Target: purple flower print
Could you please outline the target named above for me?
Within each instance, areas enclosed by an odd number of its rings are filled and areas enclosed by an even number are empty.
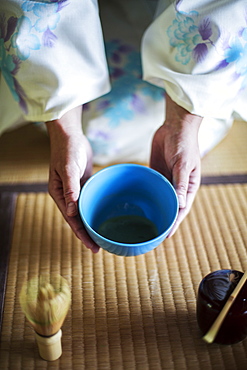
[[[69,4],[68,0],[51,0],[51,2],[57,2],[58,4],[58,11],[59,11],[61,10]]]
[[[179,10],[179,6],[180,6],[183,0],[176,0],[175,6],[176,10]]]
[[[156,101],[160,100],[164,98],[164,90],[141,80],[142,73],[140,53],[135,50],[132,45],[126,44],[122,44],[120,40],[116,39],[105,43],[112,88],[111,92],[100,98],[95,102],[90,103],[86,106],[89,110],[92,103],[93,107],[93,110],[100,111],[103,117],[107,120],[109,129],[111,129],[120,125],[125,121],[132,120],[136,114],[140,114],[144,115],[146,111],[145,101],[147,96]],[[108,145],[108,139],[101,137],[102,143]],[[99,145],[98,137],[94,140]]]
[[[216,71],[220,69],[225,68],[231,64],[235,66],[234,70],[229,81],[231,83],[240,78],[242,79],[241,85],[241,89],[247,88],[247,27],[239,26],[239,30],[235,34],[231,35],[229,31],[222,29],[220,30],[213,25],[209,17],[205,17],[199,21],[199,13],[194,11],[187,13],[180,12],[177,8],[176,17],[168,28],[167,33],[170,44],[176,51],[175,58],[176,62],[186,65],[191,62],[192,57],[196,63],[202,63],[206,58],[211,47],[213,46],[218,54],[224,58],[215,65],[214,70]],[[247,24],[247,10],[246,12],[245,20]],[[178,8],[180,1],[175,2]]]
[[[27,107],[25,102],[25,98],[26,96],[23,90],[15,77],[19,69],[21,62],[19,58],[17,56],[8,54],[6,51],[4,44],[4,39],[0,38],[0,69],[3,76],[10,90],[15,101],[17,101],[24,112],[27,113]]]
[[[57,37],[49,28],[49,26],[46,31],[43,33],[42,42],[45,47],[51,47],[49,48],[53,47],[57,39]]]
[[[59,12],[65,7],[70,4],[68,0],[50,0],[46,2],[35,2],[25,1],[22,5],[22,9],[27,12],[32,12],[35,17],[33,24],[32,22],[32,27],[37,33],[38,38],[40,38],[39,34],[42,34],[42,45],[46,47],[53,47],[58,38],[51,30],[55,30],[60,20],[60,16]]]
[[[247,88],[247,27],[242,27],[236,33],[232,35],[228,32],[222,32],[221,40],[222,50],[224,57],[224,59],[220,61],[216,69],[217,70],[224,68],[230,65],[234,65],[234,69],[231,75],[229,82],[229,84],[238,79],[242,79],[241,84],[240,90]],[[245,20],[247,24],[247,16]]]
[[[209,18],[204,18],[200,24],[199,23],[198,30],[202,38],[202,40],[209,40],[212,35],[212,30],[211,23]]]
[[[175,56],[175,60],[183,65],[187,65],[191,60],[191,56],[196,62],[201,64],[207,55],[209,50],[208,46],[215,46],[211,38],[213,34],[217,39],[219,35],[219,31],[213,32],[212,24],[209,17],[204,18],[197,24],[199,17],[199,13],[194,11],[188,13],[190,14],[177,12],[176,17],[173,21],[171,26],[169,26],[167,30],[167,34],[169,38],[170,45],[175,48],[177,52]]]
[[[103,110],[109,107],[110,105],[110,101],[108,100],[99,100],[98,104],[97,105],[97,109],[99,110]]]
[[[125,73],[125,71],[121,68],[111,68],[111,77],[114,78],[118,78],[122,77]]]
[[[119,52],[124,53],[128,53],[126,54],[133,52],[134,48],[133,50],[133,47],[130,45],[123,44],[118,47]]]
[[[14,16],[7,18],[4,13],[0,13],[0,70],[11,92],[13,97],[18,103],[26,115],[28,112],[26,101],[26,96],[25,92],[17,79],[17,75],[23,63],[30,57],[31,53],[41,49],[43,45],[50,48],[53,47],[58,38],[52,31],[56,29],[60,19],[60,12],[65,6],[69,5],[69,0],[26,1],[22,0],[21,8],[24,14],[18,18]],[[28,17],[29,13],[33,13],[31,18]]]
[[[6,23],[2,17],[2,20],[0,20],[0,33],[1,37],[4,41],[5,42],[9,41],[10,38],[13,34],[15,30],[18,20],[18,18],[11,16]]]
[[[133,94],[131,102],[130,102],[132,109],[134,109],[136,112],[143,113],[146,111],[146,108],[142,99],[140,99],[140,98],[137,94]]]
[[[111,57],[113,62],[118,63],[122,62],[121,61],[121,57],[119,53],[115,52],[114,52]]]
[[[11,46],[9,44],[12,37],[16,29],[18,21],[18,18],[11,16],[7,21],[5,15],[0,16],[0,69],[3,76],[10,90],[15,101],[17,101],[24,112],[27,113],[27,106],[25,102],[25,94],[23,90],[15,77],[19,70],[21,64],[21,60],[14,54],[10,54],[10,50]]]
[[[206,44],[204,43],[200,43],[194,48],[192,54],[195,61],[199,63],[202,62],[205,58],[208,52],[208,48]]]
[[[120,43],[120,40],[116,40],[118,39],[115,40],[114,39],[106,50],[108,58],[110,59],[112,63],[114,63],[118,64],[122,63],[124,58],[125,58],[125,55],[130,53],[133,51],[133,47],[129,45],[124,44],[124,45]]]

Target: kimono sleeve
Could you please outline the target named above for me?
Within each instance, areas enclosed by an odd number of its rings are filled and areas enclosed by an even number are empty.
[[[46,121],[59,118],[70,109],[90,101],[108,92],[110,88],[101,27],[98,9],[98,4],[96,0],[51,0],[45,1],[1,0],[0,13],[0,65],[2,74],[14,98],[28,121]]]
[[[233,1],[181,0],[172,2],[161,1],[160,12],[144,34],[142,45],[143,79],[166,88],[167,92],[175,102],[192,113],[205,117],[213,117],[219,119],[229,119],[237,109],[246,116],[241,118],[247,119],[246,110],[243,105],[246,100],[247,70],[247,8],[246,1],[240,0]]]

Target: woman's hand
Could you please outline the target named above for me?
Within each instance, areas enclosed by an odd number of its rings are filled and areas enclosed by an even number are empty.
[[[92,153],[90,145],[86,138],[83,134],[81,126],[81,107],[77,107],[68,112],[60,119],[52,121],[46,123],[50,139],[51,152],[49,182],[49,192],[66,220],[76,235],[87,247],[96,253],[99,249],[98,245],[90,238],[85,229],[78,213],[78,207],[77,203],[80,193],[80,189],[83,184],[92,174]]]
[[[168,237],[173,235],[181,222],[186,216],[190,210],[201,181],[201,163],[198,142],[198,132],[202,119],[202,117],[191,114],[183,108],[179,106],[166,95],[166,118],[164,123],[156,132],[153,139],[150,162],[150,166],[161,173],[174,185],[179,201],[179,213],[176,221]]]

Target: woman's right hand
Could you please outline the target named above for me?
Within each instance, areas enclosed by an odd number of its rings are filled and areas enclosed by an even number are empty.
[[[95,253],[99,251],[99,246],[90,238],[83,225],[78,212],[78,200],[81,187],[92,174],[92,151],[89,143],[83,134],[81,126],[81,107],[77,107],[68,112],[62,118],[52,121],[46,122],[47,127],[50,139],[51,156],[50,161],[49,184],[49,192],[60,210],[63,216],[77,237],[84,243],[86,247],[90,249]]]

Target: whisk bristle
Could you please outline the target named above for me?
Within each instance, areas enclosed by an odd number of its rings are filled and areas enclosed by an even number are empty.
[[[29,281],[23,287],[20,294],[20,302],[23,311],[36,332],[41,335],[46,336],[50,336],[56,333],[61,328],[70,306],[71,298],[71,293],[67,281],[59,275],[53,276],[42,276],[39,278],[34,278]]]

